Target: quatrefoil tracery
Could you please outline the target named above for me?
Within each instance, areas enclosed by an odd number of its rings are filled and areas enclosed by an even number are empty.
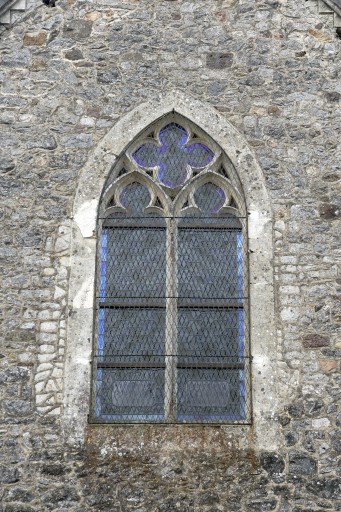
[[[149,136],[133,146],[125,155],[124,162],[119,169],[116,180],[109,186],[105,193],[104,202],[106,209],[105,215],[121,212],[135,215],[140,207],[139,216],[143,213],[155,213],[168,216],[188,214],[205,211],[212,216],[223,213],[238,216],[244,212],[244,202],[241,195],[232,184],[223,162],[219,149],[213,152],[203,140],[194,135],[190,136],[190,130],[172,121],[159,129],[153,139]]]
[[[153,141],[148,140],[139,145],[132,153],[131,156],[134,162],[144,169],[151,170],[154,178],[161,186],[170,189],[175,189],[185,184],[192,176],[195,170],[200,170],[205,168],[213,162],[215,156],[213,151],[203,142],[196,138],[191,140],[189,132],[179,124],[172,122],[160,129],[157,135],[157,140]]]

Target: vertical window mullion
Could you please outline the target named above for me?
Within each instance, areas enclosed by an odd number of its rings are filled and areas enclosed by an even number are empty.
[[[177,379],[177,317],[178,313],[177,308],[177,290],[178,286],[177,279],[177,229],[176,218],[167,218],[166,253],[166,315],[165,358],[166,367],[165,370],[165,422],[173,422],[176,418],[176,401]]]

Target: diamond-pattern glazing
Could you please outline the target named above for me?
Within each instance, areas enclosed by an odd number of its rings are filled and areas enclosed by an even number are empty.
[[[246,219],[234,215],[225,209],[230,192],[210,179],[196,187],[189,188],[187,204],[182,210],[169,209],[161,214],[162,204],[156,210],[149,207],[155,204],[155,192],[148,188],[148,181],[132,181],[120,188],[106,205],[111,208],[110,213],[99,220],[98,239],[98,266],[96,291],[96,346],[94,359],[92,421],[100,422],[223,423],[250,423],[250,369],[248,313],[248,285]],[[204,168],[213,160],[214,154],[206,145],[190,141],[189,131],[175,123],[170,123],[159,131],[159,145],[155,142],[142,143],[132,156],[140,167],[159,168],[155,179],[170,187],[178,187],[190,179],[189,167]],[[226,179],[219,174],[219,183]]]

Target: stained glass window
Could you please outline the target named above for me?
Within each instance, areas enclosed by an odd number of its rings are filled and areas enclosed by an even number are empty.
[[[247,278],[246,221],[240,194],[221,170],[222,165],[210,143],[197,135],[186,125],[171,121],[155,130],[155,139],[143,139],[125,154],[125,168],[123,173],[118,170],[116,179],[111,179],[110,192],[100,211],[98,231],[98,257],[97,304],[93,390],[92,421],[107,422],[214,423],[247,423],[250,419],[249,395],[248,308]]]

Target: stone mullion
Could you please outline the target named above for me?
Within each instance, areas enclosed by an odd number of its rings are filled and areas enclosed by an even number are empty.
[[[167,218],[166,263],[166,315],[165,360],[166,365],[165,376],[165,422],[171,422],[175,421],[176,415],[176,401],[177,377],[176,373],[177,359],[177,227],[175,218]]]

